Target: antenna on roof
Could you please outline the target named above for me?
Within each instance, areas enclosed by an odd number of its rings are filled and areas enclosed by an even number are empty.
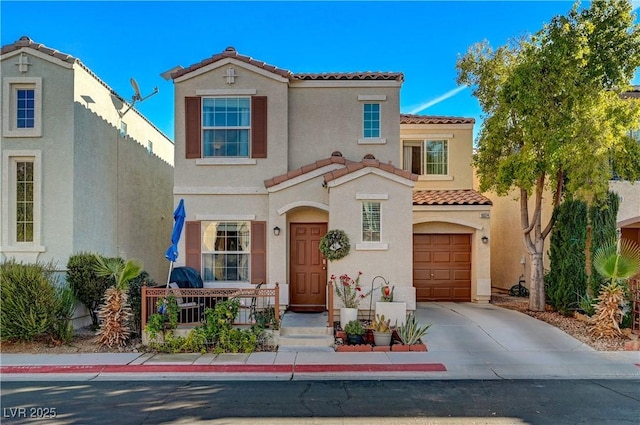
[[[134,95],[132,96],[132,100],[130,105],[128,109],[123,113],[119,116],[123,117],[129,110],[133,108],[136,102],[141,102],[158,93],[159,91],[158,87],[155,87],[153,92],[146,96],[142,97],[137,81],[133,77],[129,80],[134,91]]]

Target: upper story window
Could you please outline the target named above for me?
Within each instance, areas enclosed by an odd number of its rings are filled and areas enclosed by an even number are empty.
[[[249,270],[251,247],[251,222],[224,222],[208,221],[202,223],[202,258],[203,280],[210,281],[247,282],[250,280]]]
[[[381,215],[380,210],[381,203],[376,201],[366,201],[362,203],[362,242],[380,242],[381,240],[380,226],[381,222]]]
[[[17,103],[16,108],[17,115],[16,118],[16,128],[35,128],[35,90],[33,89],[18,88],[16,92]]]
[[[2,134],[6,137],[40,137],[42,134],[42,79],[39,77],[12,77],[3,79],[2,104]]]
[[[250,97],[226,97],[224,98],[204,98],[202,112],[203,134],[203,157],[250,157],[251,105]]]
[[[363,103],[363,138],[380,138],[380,103]]]
[[[403,169],[419,175],[448,175],[448,140],[405,140],[403,143]]]

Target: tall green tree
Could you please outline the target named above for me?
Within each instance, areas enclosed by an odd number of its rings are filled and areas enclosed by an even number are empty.
[[[631,2],[621,0],[594,0],[586,10],[576,3],[566,16],[557,16],[536,33],[493,50],[487,42],[475,44],[457,62],[458,82],[471,87],[483,110],[484,119],[473,160],[482,191],[494,191],[503,197],[515,189],[519,196],[521,224],[524,242],[531,264],[529,309],[542,312],[545,308],[544,269],[543,258],[544,242],[554,224],[553,218],[546,223],[542,221],[542,203],[551,201],[554,207],[559,205],[564,189],[584,198],[607,191],[612,166],[623,179],[634,180],[640,179],[640,145],[630,137],[629,130],[637,126],[640,115],[638,101],[622,100],[619,93],[628,89],[635,72],[640,65],[640,28],[634,24]],[[547,188],[554,194],[549,201],[542,196]]]

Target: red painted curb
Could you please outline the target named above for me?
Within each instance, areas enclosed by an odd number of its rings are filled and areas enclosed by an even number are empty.
[[[80,366],[76,365],[70,366],[6,366],[0,367],[0,374],[51,374],[55,373],[64,374],[77,374],[86,373],[91,374],[114,373],[240,373],[293,373],[297,372],[312,373],[335,372],[425,372],[446,371],[446,367],[438,362],[433,364],[369,364],[343,365],[339,364],[295,365],[249,365],[245,364],[239,365],[92,365]]]

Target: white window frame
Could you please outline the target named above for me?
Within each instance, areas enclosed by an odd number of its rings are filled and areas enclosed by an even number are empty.
[[[428,138],[426,139],[406,139],[402,140],[402,161],[404,170],[412,172],[411,164],[407,164],[408,159],[406,153],[405,148],[420,146],[420,176],[430,179],[450,179],[450,138]],[[444,142],[446,145],[446,163],[442,165],[446,167],[446,173],[431,174],[427,172],[428,167],[427,164],[427,146],[431,142]]]
[[[381,118],[382,112],[381,104],[378,102],[365,102],[362,106],[362,139],[380,139],[382,132],[382,122]],[[377,135],[365,135],[366,128],[365,123],[367,122],[366,117],[366,110],[367,106],[374,106],[374,105],[378,107],[377,114],[377,130]]]
[[[202,97],[201,114],[201,127],[202,135],[201,139],[202,147],[202,159],[207,160],[212,160],[216,161],[234,159],[251,159],[251,143],[252,133],[251,118],[253,113],[252,106],[252,100],[251,96],[235,95],[226,95],[222,96],[214,96]],[[210,99],[247,99],[249,106],[249,115],[248,124],[243,126],[240,125],[236,126],[206,126],[204,122],[204,115],[205,101]],[[247,155],[229,156],[205,156],[205,131],[208,130],[214,131],[217,130],[246,130],[248,134],[247,144],[248,142],[247,151]]]
[[[242,220],[221,220],[217,221],[201,221],[201,250],[202,272],[203,280],[216,283],[225,282],[229,282],[234,284],[243,283],[250,283],[251,275],[251,222]],[[212,256],[215,258],[215,254],[220,254],[241,255],[246,257],[245,264],[242,269],[246,269],[246,280],[234,280],[216,279],[215,276],[216,273],[215,266],[211,268],[210,272],[205,272],[205,264],[211,261],[205,260],[205,256]],[[217,234],[217,227],[222,224],[235,224],[239,226],[243,225],[247,230],[247,248],[245,251],[239,250],[217,250],[214,245]],[[212,232],[211,236],[207,237],[208,230]]]
[[[382,217],[382,202],[375,200],[363,200],[361,203],[361,239],[362,243],[377,243],[381,242],[382,238],[382,231],[381,227]],[[365,230],[365,212],[366,204],[371,204],[372,208],[377,204],[377,223],[378,231],[377,229],[378,236],[377,240],[369,239],[365,238],[365,234],[374,232],[374,230]]]
[[[2,250],[14,252],[43,252],[45,248],[41,244],[42,219],[41,214],[42,204],[42,169],[41,150],[16,150],[3,152],[2,165]],[[26,242],[18,242],[16,229],[17,219],[16,204],[17,200],[16,191],[16,163],[26,161],[34,163],[33,177],[33,240]]]
[[[2,110],[2,135],[5,137],[42,137],[42,77],[8,77],[3,79]],[[17,128],[17,89],[27,89],[34,90],[34,111],[35,115],[34,120],[34,127],[30,128]]]

